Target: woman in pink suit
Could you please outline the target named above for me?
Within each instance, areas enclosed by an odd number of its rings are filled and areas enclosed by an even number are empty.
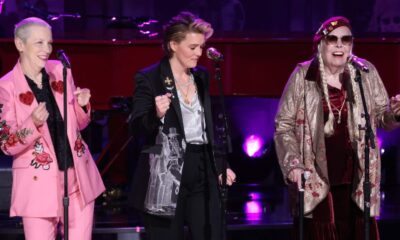
[[[94,205],[94,201],[105,189],[99,173],[86,144],[81,137],[80,131],[87,126],[90,120],[90,91],[86,89],[75,88],[71,72],[68,70],[67,85],[67,109],[68,113],[67,126],[68,140],[66,144],[62,137],[64,129],[63,112],[63,89],[62,64],[58,61],[47,60],[52,50],[52,38],[51,27],[43,20],[36,18],[27,18],[15,25],[15,44],[20,56],[18,61],[13,70],[0,79],[0,147],[5,154],[13,156],[13,180],[10,216],[21,216],[23,220],[25,238],[29,240],[55,239],[57,232],[58,223],[63,224],[63,172],[68,171],[68,180],[70,204],[69,209],[69,235],[72,240],[91,239]],[[67,146],[66,154],[64,154],[64,146]]]

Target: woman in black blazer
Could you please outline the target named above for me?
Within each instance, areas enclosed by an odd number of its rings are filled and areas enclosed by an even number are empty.
[[[158,63],[138,72],[135,77],[136,87],[134,94],[132,118],[131,124],[135,137],[141,139],[144,144],[134,179],[134,206],[142,211],[148,239],[183,239],[184,234],[183,227],[185,223],[188,225],[192,239],[221,239],[220,206],[220,200],[217,176],[221,173],[221,168],[215,159],[212,151],[213,137],[213,129],[209,91],[209,75],[204,69],[197,67],[197,63],[202,53],[206,40],[212,35],[213,30],[210,24],[188,12],[182,12],[170,20],[164,27],[164,39],[163,46],[166,56]],[[227,172],[227,184],[231,185],[235,180],[235,174],[228,167]]]

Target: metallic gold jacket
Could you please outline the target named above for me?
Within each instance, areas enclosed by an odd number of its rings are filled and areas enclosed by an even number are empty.
[[[327,161],[325,149],[324,120],[322,100],[323,94],[320,84],[320,76],[317,59],[298,64],[298,65],[289,78],[281,98],[275,120],[275,141],[277,156],[286,182],[290,170],[297,168],[307,170],[311,173],[305,184],[304,205],[305,214],[309,214],[326,197],[330,187],[328,177]],[[355,72],[353,68],[351,86],[354,98],[354,102],[346,102],[348,111],[348,129],[352,146],[357,154],[357,162],[353,185],[352,198],[359,207],[363,209],[364,152],[364,137],[365,131],[359,129],[359,125],[365,126],[365,119],[361,117],[363,110],[359,86],[353,79]],[[377,144],[376,133],[376,128],[380,127],[390,130],[400,125],[395,119],[389,108],[389,99],[381,79],[375,67],[369,62],[364,60],[369,69],[369,73],[361,73],[362,80],[368,109],[371,119],[372,128],[375,135],[374,140]],[[380,201],[380,170],[381,166],[379,150],[377,146],[370,151],[371,210],[370,215],[375,216],[379,215]],[[290,186],[290,192],[292,196],[292,208],[296,200],[295,188]]]

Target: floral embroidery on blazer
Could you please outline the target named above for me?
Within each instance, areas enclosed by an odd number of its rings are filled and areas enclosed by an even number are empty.
[[[82,137],[79,131],[78,130],[77,138],[75,142],[74,149],[76,152],[78,157],[82,157],[84,154],[86,150],[85,145],[83,143]]]
[[[7,125],[5,120],[1,120],[1,116],[0,119],[0,145],[2,150],[6,152],[9,147],[15,146],[18,142],[23,143],[25,142],[25,138],[29,135],[33,133],[33,131],[25,128],[20,130],[15,133],[11,133],[10,130],[10,126]]]
[[[49,170],[50,168],[50,163],[54,162],[53,161],[50,155],[51,154],[46,153],[44,150],[43,144],[38,141],[36,141],[34,147],[34,151],[32,154],[34,155],[34,159],[32,159],[31,164],[31,166],[34,166],[37,170],[40,166],[44,170]]]

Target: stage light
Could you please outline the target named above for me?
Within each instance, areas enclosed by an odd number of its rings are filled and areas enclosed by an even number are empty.
[[[380,149],[380,153],[383,154],[385,153],[385,148],[383,146],[383,137],[378,134],[377,139],[377,145],[379,146],[376,146]]]
[[[243,145],[243,149],[246,154],[250,157],[254,157],[253,158],[262,156],[264,152],[264,148],[263,150],[264,144],[264,140],[260,137],[256,135],[250,135],[250,136],[246,138]]]
[[[255,201],[256,200],[261,200],[262,198],[262,194],[259,192],[251,192],[247,195],[249,196],[251,200]]]
[[[258,201],[248,201],[250,202],[246,202],[245,208],[245,212],[248,213],[252,214],[257,213],[261,213],[262,211],[262,207],[260,202]]]
[[[383,141],[382,137],[378,135],[377,140],[377,144],[379,148],[382,148],[383,142]]]
[[[258,221],[262,219],[263,212],[262,203],[259,201],[250,201],[246,202],[244,207],[245,219],[248,221]]]

